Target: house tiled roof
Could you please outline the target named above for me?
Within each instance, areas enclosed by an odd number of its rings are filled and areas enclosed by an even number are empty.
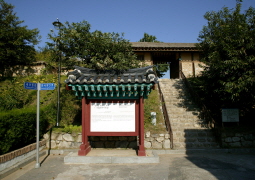
[[[164,43],[146,42],[131,42],[131,45],[133,49],[133,51],[198,51],[198,49],[196,47],[196,43]]]
[[[119,74],[114,71],[106,71],[103,73],[97,73],[95,70],[77,66],[75,66],[75,70],[67,74],[69,78],[65,80],[65,83],[70,84],[122,84],[131,84],[138,83],[136,84],[146,83],[154,83],[152,84],[158,83],[158,78],[157,78],[155,73],[152,69],[153,66],[149,66],[141,68],[131,69],[128,70],[120,74]]]

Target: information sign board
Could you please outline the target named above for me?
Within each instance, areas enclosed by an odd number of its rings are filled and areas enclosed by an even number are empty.
[[[222,122],[239,122],[239,109],[222,109]]]
[[[53,83],[41,83],[40,86],[41,84],[40,89],[41,90],[54,90],[55,88],[55,84]]]
[[[26,89],[33,90],[37,90],[37,83],[27,82],[24,83],[24,88]]]
[[[91,103],[91,114],[90,116],[91,120],[90,127],[91,132],[135,132],[135,103],[133,102],[127,102],[119,103],[115,102],[105,103],[101,103],[93,102],[95,103]]]

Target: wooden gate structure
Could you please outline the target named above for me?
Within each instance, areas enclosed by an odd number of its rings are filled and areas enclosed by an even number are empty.
[[[144,99],[148,98],[148,96],[152,89],[158,81],[155,73],[152,69],[153,66],[149,66],[142,68],[130,69],[122,73],[118,73],[114,71],[105,71],[101,73],[91,69],[75,66],[75,70],[68,73],[68,79],[65,80],[66,88],[73,91],[78,98],[82,100],[82,143],[78,152],[78,156],[85,156],[90,152],[91,148],[88,140],[88,136],[139,136],[138,153],[137,151],[138,156],[145,156],[144,139]]]

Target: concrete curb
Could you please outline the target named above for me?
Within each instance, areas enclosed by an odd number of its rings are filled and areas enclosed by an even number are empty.
[[[11,174],[24,166],[36,160],[35,154],[32,154],[34,155],[27,158],[22,162],[16,164],[0,172],[0,179],[1,179]],[[47,154],[45,153],[48,151],[43,151],[39,152],[39,157],[41,157]]]

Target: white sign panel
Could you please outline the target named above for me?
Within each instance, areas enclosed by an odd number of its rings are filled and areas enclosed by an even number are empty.
[[[222,122],[239,122],[239,109],[222,109]]]
[[[91,115],[90,119],[91,123],[90,124],[91,132],[135,132],[135,105],[134,101],[129,103],[91,103]]]

